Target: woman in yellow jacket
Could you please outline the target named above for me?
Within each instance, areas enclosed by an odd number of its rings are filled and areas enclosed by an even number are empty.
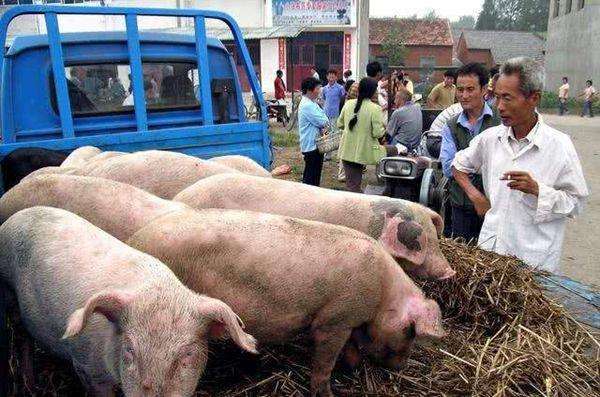
[[[363,78],[358,85],[358,98],[346,102],[337,121],[338,128],[343,130],[343,137],[339,151],[339,155],[342,161],[346,177],[346,185],[349,191],[362,192],[361,187],[363,169],[367,165],[375,165],[384,157],[406,153],[406,148],[401,145],[394,146],[390,145],[381,145],[378,140],[383,137],[385,133],[382,110],[380,106],[371,101],[377,90],[377,81],[370,78]]]

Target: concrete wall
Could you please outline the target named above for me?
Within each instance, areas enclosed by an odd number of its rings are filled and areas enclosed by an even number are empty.
[[[230,14],[237,22],[242,27],[253,27],[272,26],[271,22],[267,25],[265,25],[266,19],[265,13],[268,5],[270,8],[270,2],[263,0],[192,0],[193,8],[221,11]]]
[[[369,12],[370,0],[358,0],[357,13],[357,29],[353,32],[352,57],[352,65],[354,76],[358,75],[362,76],[366,75],[366,68],[369,58]]]
[[[560,4],[559,17],[553,18],[553,11],[556,0],[551,0],[548,28],[547,46],[545,63],[546,71],[546,91],[556,91],[561,84],[561,79],[564,75],[569,77],[572,95],[584,89],[586,79],[593,79],[597,87],[600,82],[600,2],[587,0],[584,9],[578,10],[578,0],[573,0],[572,11],[566,15],[566,1],[562,0]]]
[[[279,39],[260,40],[260,52],[261,56],[260,65],[261,70],[260,74],[262,90],[270,94],[274,94],[274,84],[275,76],[279,66]],[[284,82],[286,77],[284,72]]]

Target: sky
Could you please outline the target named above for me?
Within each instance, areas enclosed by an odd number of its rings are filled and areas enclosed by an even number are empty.
[[[416,14],[421,17],[432,9],[441,17],[449,18],[451,21],[456,20],[463,15],[472,15],[476,18],[480,11],[484,0],[420,0],[416,1],[412,0],[370,0],[370,15],[373,17],[391,17],[395,16],[402,17],[409,17]]]

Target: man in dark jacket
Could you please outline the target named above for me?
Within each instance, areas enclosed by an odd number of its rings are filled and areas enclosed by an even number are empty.
[[[489,72],[483,65],[476,63],[470,63],[460,68],[457,72],[457,97],[462,106],[463,111],[449,120],[442,132],[442,142],[440,158],[444,173],[447,177],[452,178],[451,164],[457,151],[467,148],[473,138],[486,129],[499,125],[501,121],[496,112],[485,103],[484,98],[489,80]],[[456,181],[451,178],[449,187],[450,195],[450,202],[452,209],[452,236],[461,237],[468,241],[476,242],[484,220],[477,215],[473,205]],[[472,175],[471,179],[474,185],[483,193],[483,186],[480,175]]]

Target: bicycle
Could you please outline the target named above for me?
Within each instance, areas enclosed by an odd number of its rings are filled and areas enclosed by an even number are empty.
[[[277,100],[267,99],[266,102],[266,108],[268,119],[274,118],[278,121],[282,122],[284,127],[286,127],[289,121],[289,117],[287,114],[287,110],[285,105],[279,104]],[[260,120],[260,108],[254,98],[249,107],[245,105],[244,106],[246,114],[246,118],[249,120]]]

